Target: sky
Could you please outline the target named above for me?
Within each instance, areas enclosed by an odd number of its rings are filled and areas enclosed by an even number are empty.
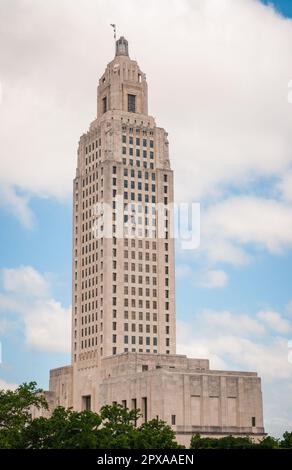
[[[79,0],[73,1],[2,0],[0,4],[0,217],[0,337],[2,348],[2,361],[0,365],[0,387],[7,388],[34,379],[47,390],[49,369],[68,364],[70,359],[71,264],[71,189],[75,171],[78,140],[96,116],[96,83],[114,54],[113,32],[109,23],[117,23],[118,35],[125,35],[129,42],[130,55],[147,75],[149,91],[149,112],[169,133],[171,163],[175,173],[175,198],[177,202],[199,202],[201,206],[201,240],[199,248],[187,251],[178,244],[176,252],[177,353],[210,359],[211,368],[257,371],[262,379],[265,426],[267,432],[279,437],[285,430],[292,430],[292,227],[292,5],[290,1],[218,0],[140,0]]]

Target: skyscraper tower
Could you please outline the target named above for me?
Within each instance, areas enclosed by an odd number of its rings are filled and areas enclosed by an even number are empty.
[[[136,62],[128,56],[128,41],[122,37],[116,42],[116,54],[100,79],[97,92],[97,118],[91,125],[89,131],[81,137],[78,150],[78,161],[74,189],[73,270],[73,300],[72,355],[73,364],[90,360],[95,362],[104,357],[126,352],[174,354],[176,349],[175,330],[174,257],[174,246],[171,234],[173,191],[173,173],[170,167],[167,134],[164,129],[157,127],[153,118],[148,115],[148,102],[146,77]]]
[[[102,405],[117,402],[129,408],[140,408],[144,421],[158,416],[172,426],[180,443],[188,445],[193,434],[220,436],[233,434],[260,438],[264,436],[261,381],[255,372],[218,371],[210,369],[208,359],[198,359],[176,354],[174,263],[173,218],[173,173],[170,167],[167,133],[148,114],[147,84],[145,75],[129,56],[127,39],[121,37],[116,43],[116,52],[99,81],[97,93],[97,117],[91,124],[88,132],[80,137],[76,175],[73,188],[73,260],[72,365],[50,370],[50,390],[46,395],[51,410],[60,405],[78,410],[87,409],[98,411]]]

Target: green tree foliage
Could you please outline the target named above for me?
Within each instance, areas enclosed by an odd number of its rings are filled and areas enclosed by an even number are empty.
[[[290,432],[287,431],[283,434],[283,438],[280,443],[280,447],[283,448],[292,448],[292,432]]]
[[[267,449],[288,448],[292,448],[292,432],[285,432],[282,440],[276,439],[271,436],[267,436],[259,442],[254,442],[248,437],[236,437],[230,436],[222,438],[204,438],[197,434],[192,437],[191,442],[190,448],[195,449],[207,449],[205,448],[214,449],[234,449],[238,448],[243,449],[252,448]]]
[[[47,409],[48,406],[41,389],[38,389],[35,382],[28,383],[25,383],[17,388],[15,391],[9,390],[5,391],[0,389],[0,448],[13,448],[22,447],[23,434],[26,427],[30,425],[32,421],[31,412],[31,407],[33,406],[39,409],[42,408]]]
[[[101,419],[98,414],[87,411],[77,412],[70,409],[66,409],[62,407],[58,407],[54,411],[52,415],[49,419],[41,417],[36,419],[29,424],[24,431],[23,439],[25,448],[44,449],[50,448],[53,449],[68,449],[81,448],[83,449],[98,448],[99,436],[99,427],[101,423]]]
[[[170,449],[183,448],[176,441],[174,432],[171,427],[161,420],[157,419],[154,419],[143,424],[138,430],[138,434],[136,444],[136,449]]]
[[[101,408],[100,415],[102,423],[102,427],[99,434],[98,448],[103,449],[128,449],[135,448],[135,443],[137,439],[137,430],[135,426],[136,421],[141,415],[139,410],[130,410],[118,404],[106,405]]]
[[[266,436],[265,438],[260,441],[257,445],[257,447],[261,448],[265,448],[274,449],[279,447],[279,440],[274,438],[270,436]]]
[[[241,449],[245,449],[254,447],[252,440],[248,437],[238,437],[228,436],[221,438],[202,438],[198,433],[192,437],[191,442],[190,448],[195,449],[230,449],[234,448]]]

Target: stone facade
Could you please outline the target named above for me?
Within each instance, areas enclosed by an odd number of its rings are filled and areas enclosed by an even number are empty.
[[[148,116],[147,79],[136,62],[129,58],[127,41],[121,37],[116,43],[116,56],[109,64],[99,82],[97,94],[97,118],[79,141],[77,170],[73,188],[73,268],[72,365],[52,370],[50,374],[50,390],[47,394],[51,411],[58,404],[80,410],[88,408],[98,412],[102,405],[117,402],[129,408],[138,408],[143,412],[140,421],[158,417],[172,425],[180,442],[188,446],[192,434],[198,432],[204,435],[224,436],[229,434],[250,435],[257,439],[264,435],[261,388],[260,378],[253,372],[210,371],[208,359],[192,359],[176,354],[173,217],[173,174],[170,166],[167,134],[165,130],[156,126],[153,117]]]

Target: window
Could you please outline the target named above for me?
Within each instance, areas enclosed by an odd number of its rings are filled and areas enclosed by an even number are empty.
[[[254,417],[252,417],[252,427],[255,427],[256,425],[256,418]]]
[[[148,371],[148,365],[143,364],[142,367],[142,371],[145,372],[143,371]]]
[[[107,97],[105,97],[102,99],[103,105],[103,112],[104,114],[107,110]]]
[[[137,408],[137,399],[132,399],[131,401],[132,405],[132,407],[131,405],[132,410],[136,410]]]
[[[174,425],[176,424],[176,415],[171,415],[171,424]]]
[[[147,414],[147,397],[142,397],[142,414],[144,418],[144,422],[147,422],[147,417],[148,419]]]
[[[82,404],[83,410],[90,411],[91,411],[91,395],[86,395],[88,396],[83,396],[82,399]]]
[[[136,96],[134,95],[128,94],[128,112],[132,112],[135,113],[136,111]]]

